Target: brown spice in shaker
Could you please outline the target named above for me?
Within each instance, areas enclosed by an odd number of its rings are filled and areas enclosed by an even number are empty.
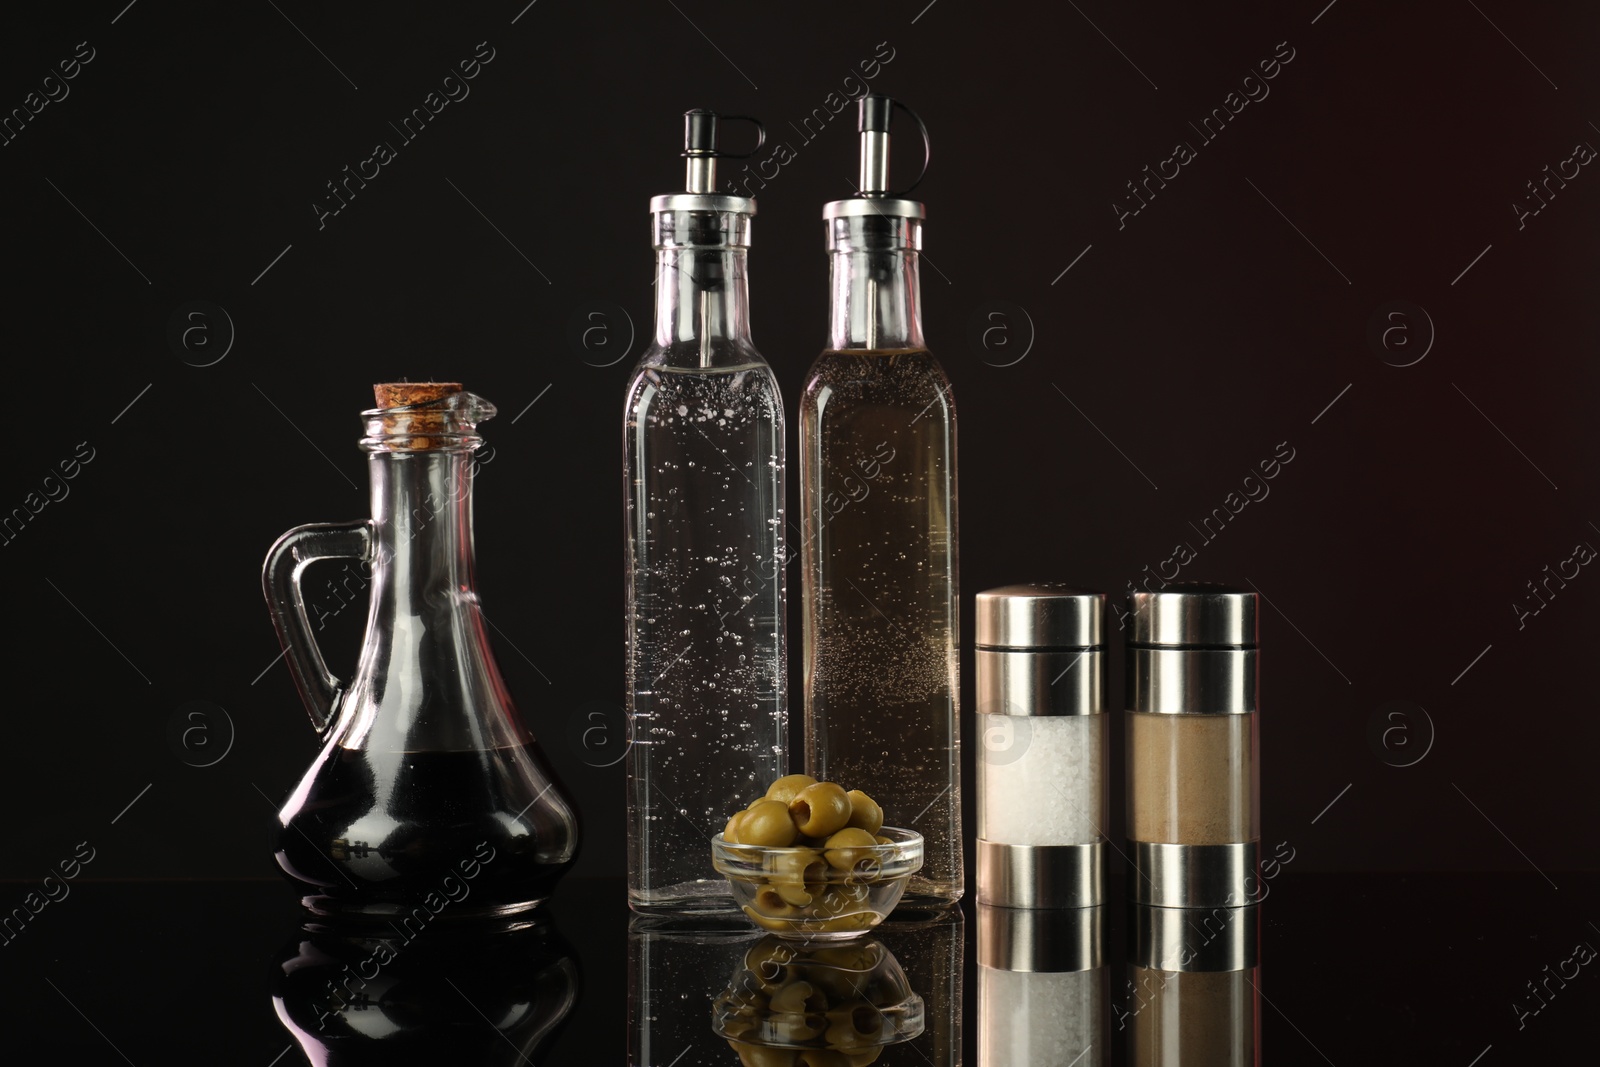
[[[1129,835],[1134,841],[1196,845],[1233,843],[1259,839],[1258,806],[1253,795],[1256,715],[1167,714],[1130,712],[1129,719]]]

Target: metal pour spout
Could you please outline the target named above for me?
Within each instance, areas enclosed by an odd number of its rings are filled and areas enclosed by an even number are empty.
[[[882,94],[868,93],[859,100],[858,124],[860,147],[859,193],[868,197],[885,195],[888,191],[890,140],[889,131],[893,102],[891,98]]]
[[[707,194],[714,192],[716,184],[718,115],[714,112],[704,109],[695,109],[685,112],[685,130],[686,192]]]

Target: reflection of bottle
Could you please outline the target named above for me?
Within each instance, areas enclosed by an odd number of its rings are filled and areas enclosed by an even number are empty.
[[[539,923],[492,923],[433,928],[413,939],[397,933],[355,935],[312,925],[296,933],[279,953],[273,995],[274,1009],[310,1062],[326,1067],[437,1067],[441,1064],[506,1065],[543,1062],[559,1027],[576,1004],[581,980],[570,950],[554,929]]]
[[[907,1045],[908,1054],[897,1057],[892,1063],[933,1067],[958,1067],[963,1061],[963,978],[965,921],[959,908],[933,907],[922,909],[900,906],[891,918],[872,932],[894,953],[904,968],[911,986],[924,1000],[925,1032]]]
[[[754,200],[715,194],[717,115],[693,110],[687,116],[688,192],[655,197],[651,203],[657,259],[655,336],[629,386],[625,416],[629,703],[632,744],[628,756],[629,902],[635,909],[716,910],[732,907],[726,883],[710,869],[709,840],[744,802],[786,771],[784,415],[775,376],[750,339],[746,267]]]
[[[628,927],[628,1067],[695,1067],[733,1063],[726,1045],[707,1025],[711,1004],[751,946],[765,936],[742,918],[699,917],[691,921],[634,916]]]
[[[1130,919],[1135,929],[1128,984],[1115,1006],[1119,1027],[1129,1031],[1129,1064],[1133,1067],[1257,1067],[1260,1061],[1260,1012],[1258,978],[1259,906],[1205,909],[1175,909],[1134,905]]]
[[[1108,967],[1103,948],[1104,908],[1016,909],[978,905],[978,1067],[1098,1067],[1111,1061],[1106,1041]]]
[[[959,771],[957,558],[955,413],[948,377],[923,344],[918,264],[924,205],[887,192],[890,98],[868,93],[859,101],[862,159],[860,195],[824,207],[832,280],[830,345],[811,368],[801,405],[807,769],[821,780],[878,784],[878,792],[925,840],[925,867],[910,882],[908,896],[952,901],[962,896]]]
[[[1131,879],[1134,902],[1161,907],[1240,906],[1259,901],[1258,857],[1260,808],[1257,718],[1257,593],[1198,583],[1166,586],[1160,592],[1137,592],[1132,596],[1134,618],[1127,657],[1128,819],[1129,856],[1137,869]]]

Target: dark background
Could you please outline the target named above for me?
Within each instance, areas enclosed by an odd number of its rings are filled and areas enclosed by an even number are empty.
[[[272,813],[316,752],[258,590],[260,559],[283,529],[367,513],[358,419],[375,380],[455,378],[501,405],[478,486],[480,582],[502,670],[587,820],[580,875],[621,873],[623,778],[574,740],[594,710],[622,729],[621,425],[623,392],[652,314],[647,198],[681,187],[681,110],[756,112],[798,154],[760,194],[751,270],[754,333],[792,403],[827,329],[821,203],[850,193],[856,146],[849,109],[809,144],[791,129],[886,41],[894,56],[872,84],[917,108],[933,133],[923,287],[927,338],[952,377],[960,411],[962,597],[1007,581],[1057,579],[1118,592],[1186,541],[1199,550],[1183,577],[1253,583],[1264,595],[1263,820],[1267,843],[1293,842],[1298,870],[1563,871],[1594,866],[1593,749],[1600,735],[1588,673],[1600,579],[1585,569],[1520,628],[1512,603],[1581,541],[1600,546],[1593,426],[1597,178],[1586,167],[1520,230],[1511,204],[1580,142],[1598,144],[1593,8],[1474,3],[966,4],[511,3],[446,6],[112,3],[14,12],[0,46],[0,108],[12,109],[85,39],[96,56],[0,155],[12,431],[0,502],[9,513],[85,441],[95,458],[0,550],[10,610],[2,802],[14,813],[0,876],[35,882],[86,839],[98,852],[84,878],[272,876]],[[483,40],[496,57],[411,145],[390,129]],[[1190,129],[1282,43],[1295,57],[1211,144]],[[1285,441],[1295,459],[1208,545],[1192,529]],[[399,156],[321,230],[311,204],[383,139]],[[1181,139],[1198,157],[1120,229],[1111,204]],[[198,706],[226,757],[196,768],[169,728]],[[353,668],[363,606],[341,610],[325,647],[337,674]],[[196,299],[226,309],[235,337],[213,309],[188,348],[167,338],[175,312]],[[594,302],[617,309],[605,349],[573,340]],[[1369,322],[1395,300],[1411,304],[1388,348],[1369,342]],[[896,173],[909,174],[915,149],[900,138]],[[798,668],[798,574],[789,578]]]

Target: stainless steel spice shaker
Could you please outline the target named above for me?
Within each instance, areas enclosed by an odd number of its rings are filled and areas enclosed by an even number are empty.
[[[1257,594],[1218,585],[1194,583],[1134,594],[1132,634],[1127,660],[1128,829],[1132,892],[1135,903],[1178,908],[1243,906],[1255,902],[1251,895],[1258,886],[1259,816]]]
[[[977,761],[977,883],[980,903],[1020,908],[1085,907],[1104,901],[1109,717],[1105,713],[1103,678],[1104,595],[1052,584],[1002,586],[976,595],[976,694],[981,751]]]

